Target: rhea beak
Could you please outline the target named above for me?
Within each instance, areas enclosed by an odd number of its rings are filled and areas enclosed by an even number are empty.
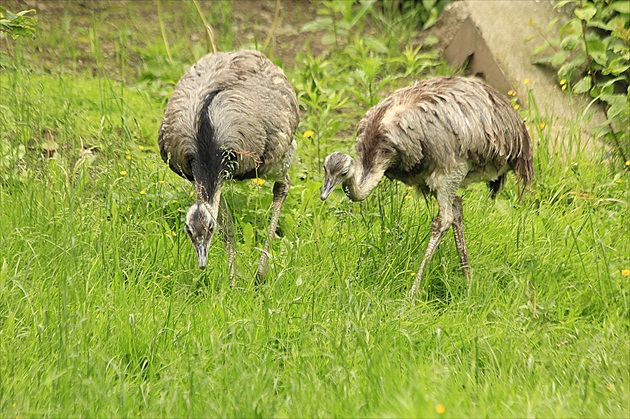
[[[210,242],[205,240],[201,237],[199,237],[193,241],[193,245],[198,259],[199,268],[203,270],[206,268],[208,259],[208,250],[210,246]]]
[[[321,200],[326,200],[327,198],[340,182],[340,180],[337,176],[333,177],[326,176],[322,187],[321,197],[320,195]]]

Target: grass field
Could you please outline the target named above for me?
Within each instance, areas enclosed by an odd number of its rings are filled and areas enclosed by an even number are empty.
[[[629,176],[624,164],[593,142],[578,141],[576,129],[552,135],[554,116],[537,112],[534,98],[521,98],[521,110],[537,146],[535,156],[536,181],[519,203],[513,175],[495,201],[482,184],[463,190],[468,246],[474,273],[470,279],[463,278],[450,232],[425,273],[421,294],[413,306],[406,296],[422,257],[437,204],[413,195],[401,184],[385,180],[371,197],[361,204],[350,203],[339,189],[325,202],[319,201],[323,158],[329,151],[352,151],[356,124],[370,106],[413,79],[453,73],[429,46],[414,45],[417,33],[401,15],[380,13],[372,6],[350,12],[345,3],[294,5],[300,45],[287,43],[295,54],[286,58],[280,33],[265,51],[284,68],[300,99],[302,117],[298,133],[299,151],[291,172],[293,184],[281,217],[265,285],[254,286],[255,271],[268,224],[272,185],[247,182],[230,184],[223,190],[237,221],[237,287],[229,286],[227,261],[221,239],[212,243],[208,270],[199,271],[191,244],[183,231],[183,217],[194,196],[193,187],[170,171],[157,155],[157,131],[166,100],[184,70],[208,50],[204,30],[194,3],[100,2],[94,11],[72,4],[40,12],[37,39],[1,40],[0,98],[0,416],[9,418],[43,416],[168,417],[628,417],[630,413],[630,329],[628,285],[630,277]],[[237,14],[243,3],[209,2],[201,5],[215,32],[219,49],[262,48],[268,30],[261,21],[249,26]]]

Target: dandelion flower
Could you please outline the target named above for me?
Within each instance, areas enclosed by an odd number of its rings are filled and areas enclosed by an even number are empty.
[[[516,92],[513,90],[509,90],[508,93],[509,96],[516,96]]]
[[[630,269],[622,269],[621,272],[622,276],[626,276],[624,277],[630,276]]]
[[[411,186],[409,186],[405,189],[409,191],[413,189],[413,187]]]
[[[512,107],[516,110],[518,110],[520,107],[520,105],[518,104],[516,104]]]
[[[130,155],[126,155],[125,157],[127,160],[131,160],[131,156]]]
[[[313,136],[315,134],[314,131],[310,130],[308,130],[304,132],[303,137],[305,138],[309,138]]]
[[[566,84],[563,84],[561,89],[564,91],[565,89],[566,91],[567,85]]]
[[[141,190],[139,193],[142,195],[145,195],[146,193],[146,191],[145,190]]]
[[[127,149],[125,152],[126,155],[129,155],[130,153],[129,149],[128,151]]]
[[[616,183],[622,183],[622,179],[618,179],[617,178]]]
[[[163,180],[160,180],[158,183],[162,185],[165,183]]]
[[[614,389],[614,385],[611,383],[607,383],[606,388],[607,386],[608,390],[612,391]]]
[[[525,78],[524,80],[524,84],[528,84],[530,83],[530,79],[529,78]]]
[[[145,147],[141,145],[140,146],[139,144],[138,149],[142,151],[143,149],[144,151]]]
[[[123,170],[119,172],[121,176],[123,176],[127,175],[128,172],[124,170]]]
[[[538,128],[542,130],[543,129],[547,126],[546,125],[544,122],[540,122],[542,123],[539,123]]]
[[[260,178],[256,178],[251,182],[255,185],[263,185],[265,182],[265,180]]]
[[[443,414],[445,411],[446,410],[444,405],[440,403],[439,403],[435,405],[435,409],[438,414]]]
[[[177,236],[177,233],[174,231],[172,231],[171,234],[173,236]]]
[[[560,85],[565,85],[566,83],[566,79],[562,79],[561,81],[560,79]]]
[[[625,163],[626,166],[630,166],[630,160],[627,160]]]
[[[405,198],[408,199],[412,198],[412,196],[410,195],[406,195]]]

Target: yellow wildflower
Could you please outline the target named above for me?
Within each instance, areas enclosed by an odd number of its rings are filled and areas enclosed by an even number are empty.
[[[412,196],[410,195],[406,195],[405,198],[408,199],[412,198]]]
[[[314,131],[310,130],[308,130],[304,132],[303,137],[305,138],[309,138],[315,134]]]
[[[540,122],[542,123],[539,123],[538,128],[542,130],[543,129],[547,126],[546,125],[544,122]]]
[[[563,91],[566,90],[567,86],[568,85],[564,84],[563,83],[562,88]]]
[[[145,190],[141,190],[139,193],[142,195],[145,195],[146,193],[146,191]]]
[[[622,183],[622,179],[616,179],[616,183]]]
[[[144,151],[145,147],[141,145],[140,146],[139,144],[138,149],[142,151],[143,149]]]
[[[255,185],[263,185],[265,182],[265,180],[260,178],[256,178],[251,182]]]
[[[525,78],[524,80],[524,84],[528,84],[530,83],[530,79],[529,78]]]
[[[438,414],[442,414],[445,413],[445,409],[446,410],[444,405],[440,403],[439,403],[435,405],[435,409]]]
[[[627,160],[625,163],[626,166],[630,166],[630,160]]]
[[[607,383],[606,388],[607,386],[608,390],[612,391],[614,389],[614,385],[611,383]]]
[[[630,276],[630,269],[622,269],[621,272],[622,276]]]
[[[161,181],[160,179],[159,184],[161,184],[161,185],[165,183],[162,179]]]
[[[174,231],[172,231],[171,234],[173,236],[177,236],[177,233]]]
[[[121,176],[123,176],[127,175],[128,172],[124,170],[123,170],[119,172]]]
[[[516,92],[513,90],[509,90],[508,93],[509,96],[516,96]]]
[[[560,85],[565,85],[566,83],[566,79],[561,79],[560,81]]]
[[[516,110],[518,110],[520,107],[520,105],[518,104],[516,104],[512,107]]]
[[[129,155],[131,153],[129,152],[131,151],[127,150],[126,149],[125,154]]]
[[[127,160],[131,160],[131,156],[130,155],[126,155],[125,157]]]

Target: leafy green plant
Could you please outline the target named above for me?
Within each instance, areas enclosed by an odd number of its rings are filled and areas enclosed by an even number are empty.
[[[555,5],[556,9],[567,7],[572,11],[570,19],[556,31],[555,27],[559,20],[555,19],[546,27],[546,33],[539,31],[545,42],[535,49],[533,53],[536,63],[550,66],[556,70],[559,82],[563,89],[568,85],[573,93],[580,94],[588,93],[593,99],[593,103],[603,104],[607,117],[606,125],[600,128],[599,134],[607,137],[615,146],[623,162],[627,161],[630,151],[630,134],[627,129],[630,124],[630,110],[628,103],[630,92],[628,71],[630,67],[630,5],[627,1],[611,0],[598,1],[582,0],[564,0]]]
[[[24,10],[17,13],[13,13],[0,5],[0,40],[7,35],[15,39],[21,36],[28,36],[33,37],[35,33],[35,28],[36,22],[35,18],[29,15],[37,12],[33,9]]]
[[[391,21],[396,20],[404,20],[421,25],[424,30],[428,29],[435,25],[439,16],[444,9],[452,0],[381,0],[382,6],[383,16]]]

